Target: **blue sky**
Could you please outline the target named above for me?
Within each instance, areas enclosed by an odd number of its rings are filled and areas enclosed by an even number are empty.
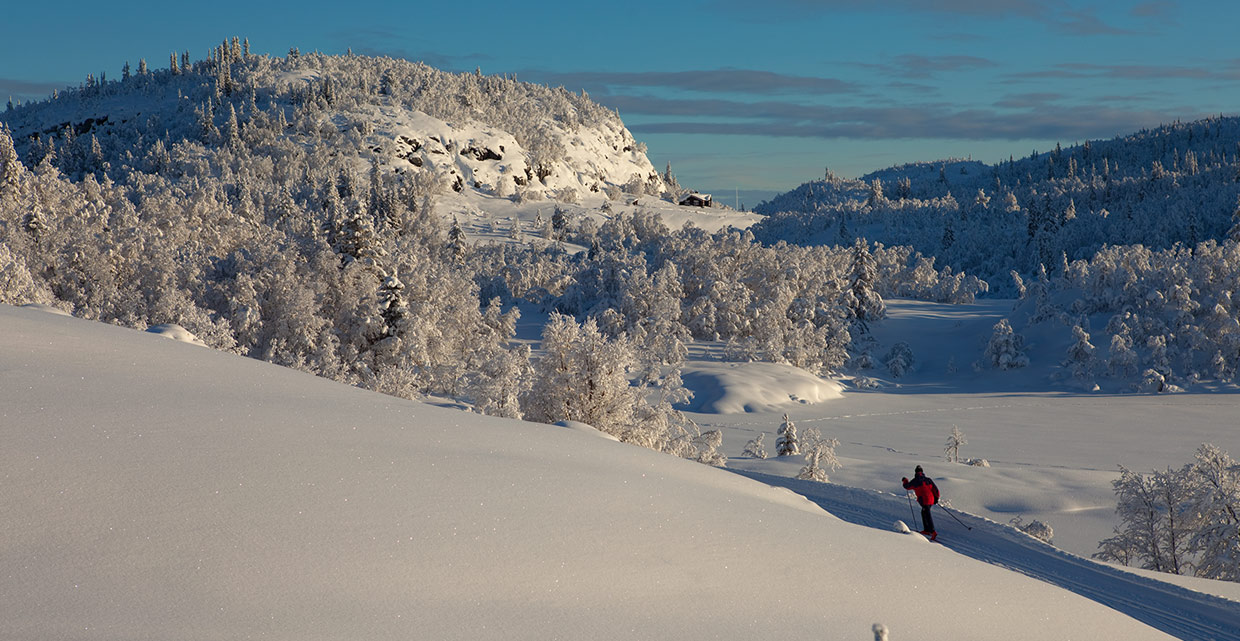
[[[682,184],[721,195],[739,188],[754,205],[760,190],[783,191],[822,176],[825,167],[849,177],[902,162],[965,156],[989,162],[1088,139],[1108,138],[1165,122],[1236,113],[1240,95],[1240,47],[1235,46],[1240,4],[1232,1],[922,0],[701,0],[612,3],[551,0],[536,2],[318,2],[167,2],[73,2],[11,3],[0,11],[0,97],[37,98],[102,71],[116,79],[125,61],[165,67],[170,52],[188,50],[196,60],[227,36],[248,37],[254,52],[284,55],[291,46],[330,53],[354,52],[410,58],[447,70],[513,74],[523,80],[587,90],[595,100],[616,108],[659,169],[670,161]]]

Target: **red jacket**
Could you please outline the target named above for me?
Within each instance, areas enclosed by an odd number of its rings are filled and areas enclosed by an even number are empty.
[[[937,503],[939,496],[939,491],[933,480],[923,474],[916,474],[912,481],[906,480],[902,483],[905,490],[914,490],[919,504],[925,506],[931,506]]]

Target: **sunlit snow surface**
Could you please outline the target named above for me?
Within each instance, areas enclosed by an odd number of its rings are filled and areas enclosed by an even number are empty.
[[[845,523],[798,495],[730,473],[560,427],[501,420],[385,397],[285,369],[128,330],[27,309],[0,307],[0,459],[4,537],[0,537],[0,639],[564,639],[869,638],[873,622],[885,623],[895,639],[1162,639],[1166,636],[1085,598],[909,536]],[[857,458],[874,447],[843,445],[849,467],[880,466]],[[874,478],[899,474],[902,466],[870,471]]]

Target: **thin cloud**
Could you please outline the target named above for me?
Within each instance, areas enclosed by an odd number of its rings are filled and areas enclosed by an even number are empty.
[[[1104,78],[1143,81],[1156,80],[1195,79],[1240,80],[1240,70],[1233,66],[1205,67],[1197,67],[1174,65],[1103,65],[1087,63],[1065,63],[1056,65],[1052,68],[1038,71],[1009,74],[1005,81],[1018,81],[1028,79],[1085,79]]]
[[[669,72],[569,72],[524,71],[522,76],[550,84],[573,88],[583,88],[595,94],[621,93],[625,89],[674,89],[699,93],[768,95],[782,94],[824,95],[854,93],[860,90],[859,85],[833,78],[789,75],[767,71],[740,69],[719,69]]]
[[[953,72],[998,66],[994,61],[980,57],[960,55],[928,56],[909,54],[895,56],[891,67],[897,75],[908,78],[928,78],[940,72]]]
[[[1164,20],[1174,18],[1179,7],[1175,3],[1163,0],[1156,0],[1138,4],[1131,9],[1130,14],[1135,17]]]
[[[68,83],[58,82],[38,82],[7,78],[0,78],[0,100],[6,100],[9,96],[16,100],[23,100],[42,99],[50,96],[53,91],[62,90],[69,86]]]
[[[1036,95],[1044,100],[1021,109],[978,108],[961,109],[945,104],[870,107],[854,106],[806,105],[774,101],[747,103],[724,100],[673,100],[649,97],[614,97],[603,102],[619,109],[629,120],[629,129],[638,134],[697,134],[790,137],[880,139],[918,138],[923,139],[1080,139],[1111,136],[1170,121],[1184,114],[1145,110],[1125,109],[1103,104],[1059,105],[1050,100],[1051,95]]]
[[[990,20],[999,20],[1015,18],[1041,23],[1054,30],[1073,35],[1132,35],[1136,33],[1115,26],[1089,9],[1077,6],[1064,0],[888,0],[882,3],[869,0],[769,0],[760,5],[763,12],[782,9],[785,14],[810,12],[825,13],[845,11],[871,13],[901,11]],[[716,6],[756,16],[754,3],[743,0],[713,0]]]
[[[1136,35],[1137,32],[1127,29],[1122,29],[1111,25],[1105,22],[1094,13],[1083,11],[1065,11],[1056,17],[1053,26],[1066,33],[1085,36],[1104,35]]]
[[[1044,92],[1036,93],[1031,93],[1015,94],[1007,96],[995,102],[994,106],[1005,109],[1027,109],[1041,107],[1045,105],[1063,100],[1066,96],[1058,93]]]

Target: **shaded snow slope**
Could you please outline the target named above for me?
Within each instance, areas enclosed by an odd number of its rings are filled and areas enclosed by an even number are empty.
[[[1017,571],[1090,598],[1182,639],[1206,639],[1224,641],[1240,639],[1240,603],[1172,585],[1154,577],[1139,575],[1063,552],[1014,529],[973,515],[936,509],[934,516],[940,544],[963,555]],[[846,521],[879,529],[888,529],[895,520],[905,518],[914,523],[919,517],[908,508],[906,499],[892,494],[749,473],[749,477],[774,485],[788,487]]]
[[[0,637],[76,639],[263,638],[276,639],[560,639],[868,638],[872,622],[884,622],[897,639],[1169,638],[1145,625],[1063,590],[907,537],[845,523],[794,494],[721,471],[560,427],[499,420],[385,397],[265,364],[128,330],[24,309],[0,307],[0,428],[5,534],[0,540]]]
[[[845,466],[829,474],[831,480],[849,486],[898,491],[900,476],[911,476],[913,465],[922,464],[956,507],[1004,524],[1014,518],[1043,521],[1053,526],[1055,546],[1084,557],[1096,552],[1099,541],[1112,535],[1117,522],[1113,485],[1120,464],[1142,473],[1190,463],[1198,446],[1209,442],[1233,454],[1240,452],[1240,433],[1235,428],[1240,396],[1230,392],[1169,394],[1108,394],[1045,390],[1059,370],[1058,357],[1068,347],[1045,336],[1032,336],[1030,366],[1016,370],[973,369],[996,320],[1011,309],[1011,301],[987,300],[964,306],[889,299],[889,318],[874,327],[876,368],[864,372],[881,383],[874,389],[857,389],[847,377],[842,396],[817,404],[792,403],[745,414],[696,413],[691,416],[704,429],[722,429],[730,467],[794,478],[805,463],[801,456],[758,461],[740,457],[747,441],[765,432],[767,450],[773,454],[776,432],[786,411],[800,429],[815,427],[826,437],[840,439],[837,454]],[[908,343],[915,358],[906,375],[893,378],[879,359],[897,340]],[[738,376],[723,393],[760,397],[787,392],[779,385],[763,390],[763,378]],[[944,447],[953,426],[964,432],[967,442],[960,450],[961,459],[986,459],[990,468],[945,462]]]

